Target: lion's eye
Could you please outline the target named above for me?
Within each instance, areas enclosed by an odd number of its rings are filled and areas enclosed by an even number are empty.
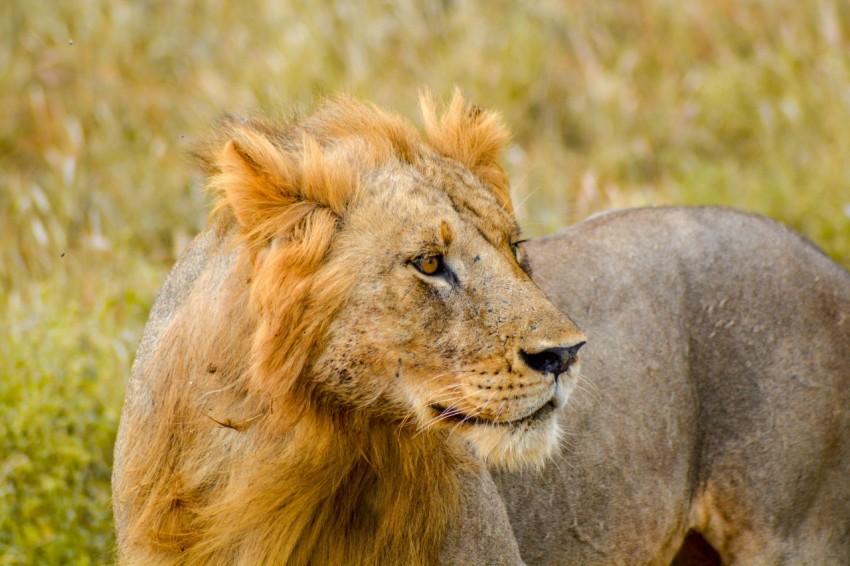
[[[510,244],[511,249],[516,261],[523,270],[530,276],[532,275],[532,270],[526,253],[522,246],[527,240],[521,240]]]
[[[443,262],[443,257],[440,255],[433,255],[431,256],[423,256],[416,259],[413,262],[416,268],[422,273],[426,275],[435,275],[443,271],[444,267]]]
[[[514,256],[517,261],[521,263],[522,262],[521,257],[521,250],[520,246],[527,240],[519,240],[521,241],[514,242],[510,244],[511,249]]]

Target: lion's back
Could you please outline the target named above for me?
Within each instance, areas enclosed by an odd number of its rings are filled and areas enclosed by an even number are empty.
[[[674,554],[688,518],[700,513],[709,516],[722,506],[730,524],[792,529],[796,549],[848,545],[850,483],[841,474],[850,464],[850,276],[808,242],[780,224],[757,216],[718,207],[641,209],[605,214],[530,244],[529,251],[537,283],[557,306],[569,314],[589,337],[581,362],[585,382],[562,415],[568,435],[565,449],[532,490],[522,486],[524,480],[504,473],[498,476],[525,559],[532,564],[559,556],[573,564],[608,556],[632,556],[636,563]],[[737,536],[721,530],[717,538]],[[655,555],[640,555],[654,546]]]

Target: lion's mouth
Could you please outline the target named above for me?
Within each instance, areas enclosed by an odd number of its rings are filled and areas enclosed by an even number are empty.
[[[450,420],[459,423],[475,425],[506,426],[514,426],[544,419],[548,417],[557,407],[554,397],[527,415],[511,420],[497,421],[465,414],[455,407],[442,407],[436,404],[431,405],[430,408],[438,413],[438,417],[442,420]]]

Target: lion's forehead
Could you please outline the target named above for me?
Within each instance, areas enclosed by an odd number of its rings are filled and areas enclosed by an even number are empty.
[[[490,243],[496,246],[502,245],[505,239],[515,239],[518,235],[519,229],[513,213],[504,207],[489,188],[468,169],[450,159],[436,158],[425,162],[423,167],[425,175],[436,180],[438,188],[450,199],[452,207],[464,220],[474,225]]]
[[[365,178],[364,199],[378,204],[377,213],[383,217],[388,227],[400,221],[409,226],[417,226],[420,220],[431,222],[454,215],[463,223],[469,225],[495,247],[503,247],[507,242],[519,238],[519,228],[513,213],[500,204],[492,192],[469,170],[453,160],[435,157],[413,164],[400,164],[375,170]]]

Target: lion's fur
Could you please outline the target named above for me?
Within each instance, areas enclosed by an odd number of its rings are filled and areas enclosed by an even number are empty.
[[[569,313],[588,335],[581,366],[586,383],[561,416],[568,442],[541,473],[495,473],[496,478],[524,559],[529,564],[669,565],[689,532],[705,538],[725,565],[842,565],[850,555],[850,275],[812,245],[779,223],[754,215],[715,207],[689,208],[662,207],[614,212],[596,217],[527,245],[536,280],[555,304]],[[694,555],[684,552],[677,564],[720,564],[716,562],[690,562]]]
[[[461,476],[478,468],[466,450],[449,432],[421,432],[431,422],[382,399],[385,375],[364,375],[377,384],[374,395],[345,389],[361,368],[346,368],[347,362],[364,366],[363,358],[338,362],[320,357],[334,339],[344,353],[347,330],[335,328],[340,310],[351,304],[359,258],[337,242],[340,228],[359,222],[351,210],[375,171],[417,171],[443,190],[459,181],[441,178],[444,167],[456,168],[469,190],[489,192],[491,196],[455,195],[456,206],[469,210],[477,200],[494,209],[509,231],[515,231],[506,180],[497,159],[509,136],[498,115],[469,106],[458,93],[440,116],[430,96],[423,95],[424,136],[406,120],[344,96],[323,102],[313,114],[280,125],[264,119],[226,119],[200,157],[210,173],[209,187],[218,198],[209,235],[211,260],[189,284],[192,290],[156,327],[158,335],[143,342],[130,387],[146,403],[127,397],[114,487],[121,557],[131,562],[336,564],[343,563],[433,563],[449,519],[458,512]],[[458,235],[444,220],[432,238],[446,246]],[[522,443],[497,456],[508,462],[521,462]],[[507,248],[507,238],[488,224],[484,231]],[[541,461],[530,440],[528,462]],[[501,449],[496,441],[484,449],[495,453]],[[364,300],[361,309],[374,309]]]
[[[400,117],[344,97],[322,103],[315,113],[280,124],[263,119],[226,119],[202,155],[217,202],[210,224],[178,262],[155,301],[133,368],[116,448],[113,486],[119,557],[127,563],[502,564],[528,564],[667,564],[688,558],[688,549],[709,547],[727,564],[842,564],[850,552],[850,276],[812,246],[776,222],[719,208],[658,208],[603,215],[526,246],[527,258],[511,253],[518,236],[504,175],[496,158],[509,137],[497,114],[474,108],[457,95],[441,114],[427,94],[422,97],[423,133]],[[589,338],[582,355],[583,386],[577,384],[576,365],[557,378],[530,370],[528,353],[575,344],[585,337],[554,305],[574,316]],[[423,254],[440,255],[452,269],[437,280],[416,272],[414,262]],[[544,412],[554,402],[578,386],[567,409]],[[526,259],[549,300],[526,275]]]

